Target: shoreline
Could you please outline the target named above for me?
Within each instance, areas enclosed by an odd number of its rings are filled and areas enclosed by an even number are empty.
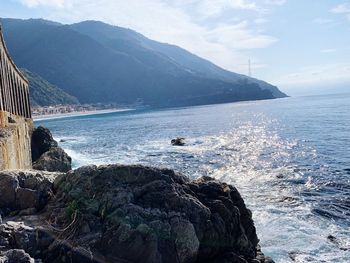
[[[33,120],[36,121],[51,120],[55,119],[68,118],[84,116],[97,115],[109,113],[132,111],[136,109],[110,109],[108,110],[101,110],[87,111],[79,112],[63,113],[51,114],[43,115],[39,115],[33,116]]]

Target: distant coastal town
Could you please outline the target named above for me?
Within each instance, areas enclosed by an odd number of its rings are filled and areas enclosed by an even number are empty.
[[[77,113],[92,112],[96,111],[113,110],[122,109],[121,107],[116,105],[117,104],[103,104],[97,103],[99,104],[83,104],[67,105],[63,105],[41,106],[36,106],[32,107],[32,111],[33,117],[38,116],[55,115],[64,114]]]

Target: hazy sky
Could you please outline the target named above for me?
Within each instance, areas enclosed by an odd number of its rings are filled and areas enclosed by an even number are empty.
[[[248,73],[248,59],[251,59],[253,76],[271,82],[292,95],[314,92],[330,92],[340,87],[344,91],[350,91],[350,58],[350,1],[340,0],[0,0],[0,16],[19,18],[43,18],[64,23],[72,23],[84,20],[99,20],[112,24],[133,29],[152,39],[178,45],[227,69],[244,74]]]

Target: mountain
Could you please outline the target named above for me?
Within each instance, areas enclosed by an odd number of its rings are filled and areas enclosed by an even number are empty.
[[[247,79],[249,83],[256,83],[263,89],[270,90],[275,97],[278,98],[286,97],[286,94],[280,91],[277,87],[257,79],[248,77],[244,75],[231,72],[221,68],[209,61],[199,57],[177,46],[158,42],[147,38],[140,34],[132,30],[110,25],[97,21],[85,21],[83,22],[71,25],[72,28],[81,33],[91,37],[105,46],[109,47],[116,51],[121,51],[127,53],[133,52],[134,55],[141,54],[146,49],[163,54],[169,59],[183,68],[202,77],[208,77],[214,79],[218,79],[229,82],[236,82],[243,79]]]
[[[21,69],[22,72],[29,81],[30,100],[32,106],[46,106],[62,104],[63,105],[73,104],[77,104],[80,102],[76,98],[68,94],[62,90],[55,86],[50,83],[38,75],[29,71],[25,69]]]
[[[151,40],[132,30],[108,25],[101,22],[87,21],[71,25],[66,25],[39,19],[22,20],[14,19],[2,19],[3,30],[8,48],[13,58],[18,65],[38,74],[70,94],[78,98],[81,103],[104,102],[131,103],[138,101],[142,101],[146,104],[154,106],[175,106],[205,104],[246,100],[269,99],[286,96],[282,92],[268,83],[224,70],[212,63],[175,46],[161,43]]]

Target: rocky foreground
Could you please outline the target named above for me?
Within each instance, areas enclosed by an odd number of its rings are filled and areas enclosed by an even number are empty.
[[[241,263],[265,263],[273,261],[261,253],[251,213],[246,207],[242,198],[236,188],[208,177],[204,177],[191,181],[186,177],[171,170],[137,166],[110,165],[106,166],[88,166],[64,173],[41,171],[5,171],[0,173],[0,212],[2,216],[0,227],[0,262],[26,262],[82,262],[121,263],[132,262],[159,263],[163,262],[176,263],[206,262]]]

